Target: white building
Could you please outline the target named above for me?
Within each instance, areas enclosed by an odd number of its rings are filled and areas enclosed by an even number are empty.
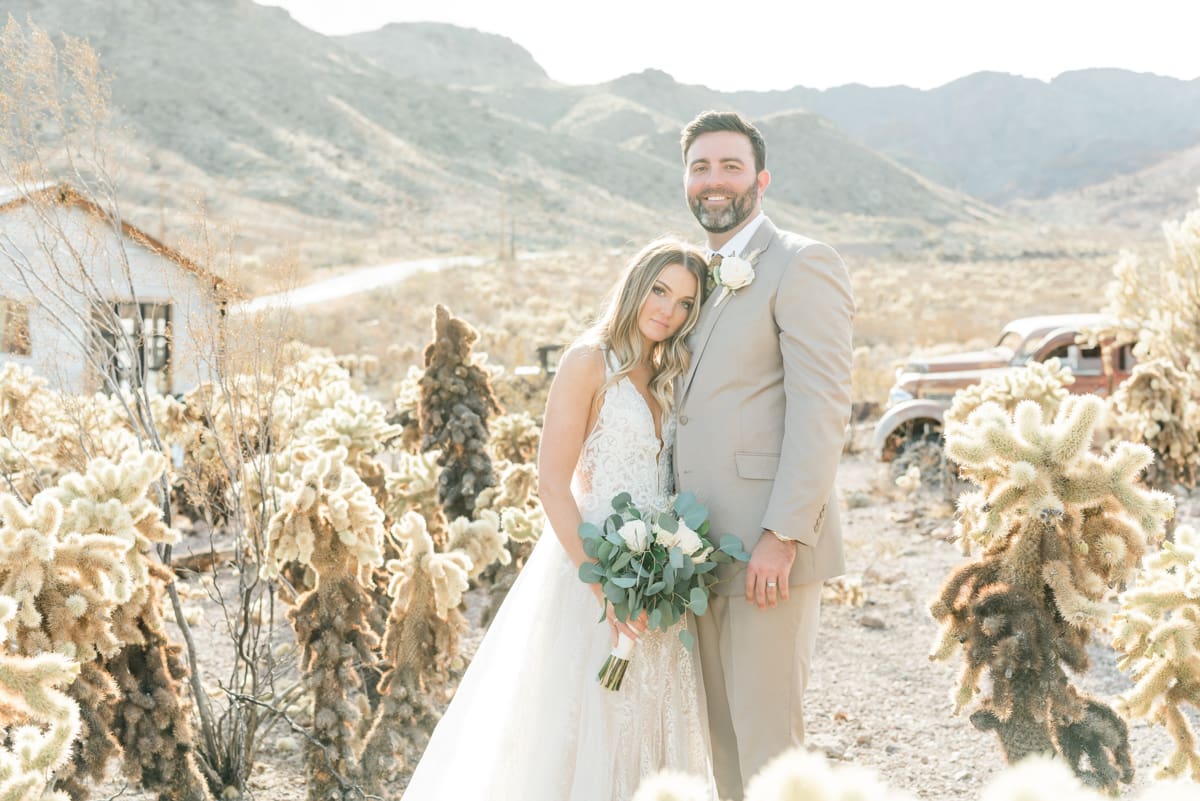
[[[230,287],[191,260],[110,213],[66,185],[0,190],[0,362],[17,361],[49,380],[53,387],[71,393],[90,393],[127,385],[139,373],[154,391],[179,395],[215,375]]]

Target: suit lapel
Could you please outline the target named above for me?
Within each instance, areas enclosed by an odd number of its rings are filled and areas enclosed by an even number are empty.
[[[736,301],[734,297],[726,298],[718,307],[715,300],[722,294],[719,288],[706,299],[696,331],[689,337],[692,351],[689,369],[684,378],[679,409],[683,405],[700,361],[721,314],[729,305]],[[763,255],[774,240],[776,229],[768,218],[763,221],[747,246],[739,255],[743,257],[756,251]]]

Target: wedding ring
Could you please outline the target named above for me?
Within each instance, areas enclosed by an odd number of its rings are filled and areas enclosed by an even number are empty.
[[[776,587],[776,582],[774,581],[767,581],[766,583],[766,587],[770,589],[772,589]]]

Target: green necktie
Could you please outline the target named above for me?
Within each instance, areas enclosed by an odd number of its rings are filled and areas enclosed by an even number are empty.
[[[723,259],[722,253],[714,253],[709,262],[705,291],[707,296],[711,295],[717,286],[716,271]]]

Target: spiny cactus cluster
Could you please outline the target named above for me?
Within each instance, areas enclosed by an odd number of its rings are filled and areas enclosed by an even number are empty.
[[[282,485],[277,494],[279,509],[269,521],[266,536],[270,561],[263,568],[272,572],[295,560],[311,566],[316,574],[315,587],[299,596],[289,614],[301,648],[304,680],[313,698],[314,743],[308,749],[309,798],[314,799],[338,798],[347,780],[356,778],[358,732],[363,719],[361,679],[357,669],[359,664],[372,665],[378,638],[366,622],[373,602],[369,591],[372,567],[382,562],[383,516],[368,488],[347,463],[347,449],[340,447],[326,454],[312,447],[300,447],[279,455],[275,473]]]
[[[995,403],[1011,414],[1022,400],[1028,400],[1038,403],[1046,417],[1053,417],[1059,407],[1069,394],[1067,387],[1074,383],[1075,379],[1068,367],[1062,366],[1056,357],[1043,362],[1032,362],[1020,369],[1000,372],[986,377],[979,383],[958,391],[944,417],[947,426],[965,423],[972,412],[985,403]]]
[[[88,460],[97,456],[119,459],[138,450],[138,442],[122,409],[129,399],[113,396],[68,396],[48,389],[46,382],[28,369],[10,362],[0,367],[0,472],[6,487],[27,501],[41,490],[52,485],[67,472],[84,470]]]
[[[1196,379],[1164,358],[1138,364],[1114,394],[1111,401],[1117,424],[1123,432],[1149,446],[1157,456],[1155,463],[1148,468],[1146,477],[1149,485],[1166,490],[1176,485],[1195,486],[1200,475],[1200,373]]]
[[[531,464],[536,463],[541,435],[541,428],[533,417],[526,412],[499,416],[490,424],[490,449],[495,458],[514,463]]]
[[[161,613],[163,590],[171,575],[156,560],[154,545],[176,541],[176,534],[161,521],[161,508],[148,497],[166,462],[157,452],[147,452],[115,463],[103,457],[90,461],[86,472],[67,474],[53,487],[38,493],[26,508],[12,495],[0,495],[0,592],[14,600],[17,609],[9,627],[12,646],[21,655],[60,653],[80,662],[79,675],[66,691],[82,708],[81,745],[73,760],[59,771],[58,784],[73,799],[90,797],[84,779],[101,779],[110,760],[123,757],[125,775],[143,786],[176,798],[203,800],[209,796],[194,759],[192,734],[180,682],[186,675],[178,647],[168,642]]]
[[[1200,781],[1200,754],[1195,733],[1184,712],[1185,707],[1200,708],[1200,534],[1194,526],[1181,526],[1176,529],[1173,540],[1146,558],[1144,568],[1138,575],[1136,584],[1120,595],[1120,609],[1114,628],[1113,644],[1122,654],[1118,666],[1132,675],[1136,685],[1118,701],[1130,715],[1164,725],[1175,743],[1175,750],[1159,769],[1158,778],[1188,777],[1193,781]]]
[[[1085,671],[1089,662],[1085,648],[1091,630],[1110,615],[1104,602],[1115,588],[1129,579],[1147,545],[1159,540],[1174,504],[1170,496],[1138,487],[1138,475],[1153,458],[1146,446],[1120,442],[1109,456],[1098,456],[1089,449],[1104,403],[1094,396],[1071,396],[1062,402],[1054,419],[1048,422],[1039,403],[1023,400],[1011,416],[996,403],[985,403],[948,431],[947,454],[979,489],[961,496],[956,532],[965,552],[982,545],[982,556],[953,570],[930,609],[944,628],[930,658],[945,660],[961,649],[964,664],[956,699],[956,713],[975,698],[982,675],[988,674],[992,692],[970,717],[977,729],[995,731],[1010,763],[1035,753],[1059,753],[1086,782],[1111,789],[1120,781],[1130,781],[1133,773],[1126,725],[1107,705],[1073,688],[1064,670]]]
[[[0,708],[0,798],[16,801],[68,801],[70,796],[52,789],[56,772],[70,759],[72,746],[81,731],[79,705],[61,689],[75,680],[79,672],[78,663],[59,653],[41,653],[35,656],[12,655],[8,650],[9,627],[18,613],[20,603],[14,598],[0,594],[0,699],[4,700]]]
[[[434,324],[434,340],[427,347],[424,354],[425,371],[420,381],[421,393],[419,408],[420,427],[422,432],[421,450],[440,450],[439,464],[444,468],[439,478],[438,497],[448,519],[473,516],[477,495],[496,482],[488,449],[488,415],[502,412],[489,384],[487,373],[472,361],[471,348],[478,335],[466,322],[451,316],[446,308],[439,305],[436,310]]]
[[[430,693],[443,685],[458,659],[458,644],[468,624],[459,610],[465,590],[492,562],[511,559],[500,523],[510,501],[527,510],[531,483],[525,473],[490,491],[491,507],[447,521],[438,502],[437,452],[384,451],[399,446],[399,427],[388,423],[382,406],[355,393],[343,371],[325,357],[311,355],[292,366],[292,395],[276,402],[275,413],[284,423],[283,446],[258,473],[272,477],[269,487],[243,482],[247,510],[271,510],[263,535],[268,560],[263,575],[273,579],[300,566],[312,577],[296,585],[299,592],[289,616],[303,651],[301,669],[312,700],[316,743],[307,750],[310,799],[355,797],[361,787],[379,788],[395,774],[401,753],[430,730],[437,717]]]

